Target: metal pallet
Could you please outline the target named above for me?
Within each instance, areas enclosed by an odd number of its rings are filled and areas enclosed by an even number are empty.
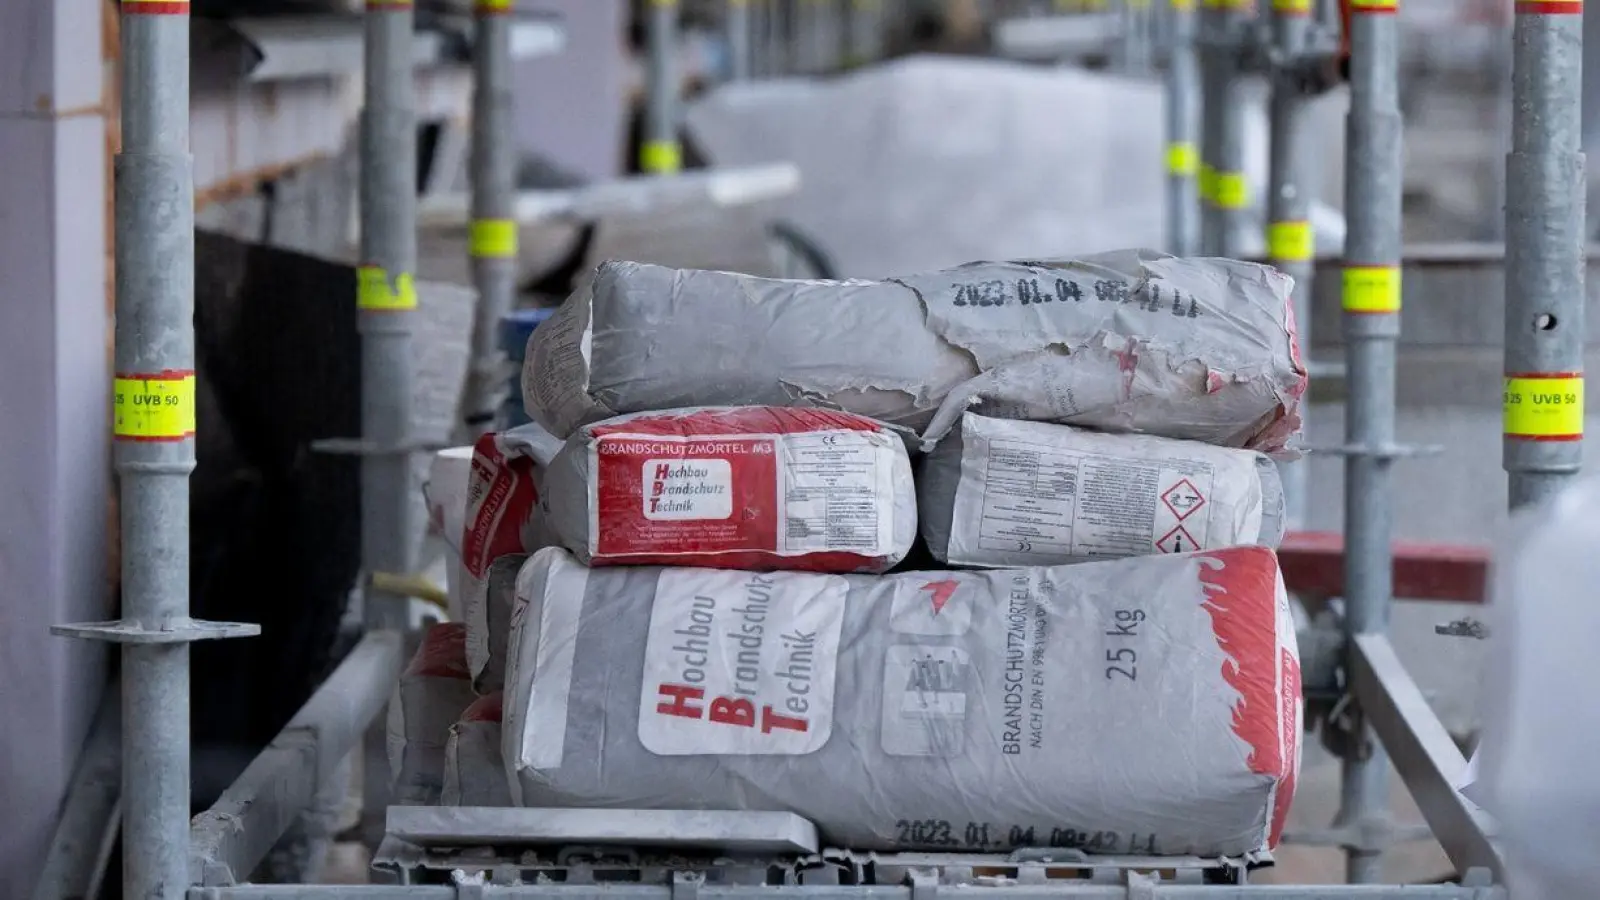
[[[761,896],[810,900],[936,900],[943,891],[1013,900],[1063,897],[1132,900],[1503,899],[1503,866],[1492,821],[1456,789],[1466,763],[1384,636],[1395,566],[1386,485],[1391,464],[1408,453],[1394,444],[1393,369],[1399,298],[1399,143],[1393,2],[1361,0],[1353,26],[1350,215],[1345,301],[1350,405],[1347,490],[1352,492],[1341,583],[1343,618],[1320,617],[1304,632],[1309,720],[1345,759],[1345,806],[1334,828],[1306,839],[1344,847],[1352,883],[1372,880],[1378,855],[1395,834],[1383,814],[1385,755],[1392,759],[1462,878],[1457,885],[1250,885],[1249,872],[1267,859],[1116,858],[1049,847],[1001,855],[863,854],[819,848],[811,824],[787,815],[568,811],[398,809],[365,829],[394,885],[240,885],[352,750],[381,746],[376,723],[402,662],[400,597],[367,587],[365,639],[210,812],[188,820],[187,641],[247,635],[254,626],[192,622],[184,579],[186,477],[193,464],[192,253],[187,146],[188,3],[124,0],[124,153],[119,157],[117,399],[154,410],[117,421],[117,466],[123,477],[125,621],[58,628],[65,635],[123,642],[125,893],[146,900],[236,900],[537,898],[541,900],[715,900]],[[409,326],[415,258],[414,105],[408,71],[414,21],[410,0],[366,0],[363,201],[364,440],[335,448],[364,457],[364,561],[369,572],[406,572],[403,485],[405,456],[422,446],[415,436],[392,432],[409,400]],[[1516,31],[1518,121],[1511,162],[1507,288],[1507,405],[1527,379],[1571,378],[1581,367],[1581,230],[1583,193],[1536,177],[1545,170],[1582,171],[1576,148],[1579,23],[1558,4],[1519,3]],[[1177,238],[1227,253],[1230,224],[1250,201],[1239,193],[1240,148],[1228,98],[1255,37],[1240,0],[1216,0],[1201,22],[1208,127],[1196,130],[1192,65],[1172,66],[1172,203]],[[514,249],[514,211],[506,207],[506,16],[510,0],[477,0],[478,150],[474,155],[473,244],[486,311],[506,304],[505,259]],[[1517,506],[1550,493],[1577,471],[1579,441],[1527,427],[1508,413],[1506,461]],[[677,170],[676,99],[668,90],[675,0],[653,0],[649,172]],[[1267,70],[1281,75],[1309,45],[1302,22],[1280,22]],[[1291,226],[1273,258],[1293,267],[1312,257]],[[1285,550],[1312,570],[1332,552],[1325,542]],[[383,810],[382,767],[367,767],[367,810]],[[1272,3],[1279,19],[1309,16],[1310,2]],[[1274,192],[1295,185],[1298,175],[1286,164],[1274,167]],[[1481,560],[1446,556],[1409,565],[1481,566]],[[1187,23],[1192,0],[1169,0],[1168,17]],[[1186,25],[1172,30],[1180,61],[1195,31]],[[1291,133],[1294,102],[1284,99],[1278,135]],[[772,22],[775,0],[758,0],[754,19]],[[1193,227],[1196,193],[1207,204],[1202,228]],[[808,20],[837,15],[807,1]],[[1297,215],[1294,205],[1273,205],[1274,218]],[[88,806],[105,806],[103,778]],[[851,0],[848,9],[865,17],[868,3]]]

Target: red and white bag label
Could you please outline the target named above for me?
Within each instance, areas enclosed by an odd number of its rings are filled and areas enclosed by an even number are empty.
[[[862,417],[825,410],[756,407],[696,410],[628,417],[589,427],[573,439],[587,483],[587,534],[580,537],[571,526],[577,497],[567,498],[564,486],[549,501],[552,525],[573,551],[584,551],[589,563],[653,563],[761,569],[785,568],[827,571],[882,571],[904,557],[914,533],[915,503],[908,458],[902,439],[881,424]]]
[[[494,650],[491,644],[503,645],[506,635],[490,636],[487,606],[487,581],[491,565],[499,558],[538,550],[542,540],[536,526],[540,500],[538,479],[562,444],[537,425],[526,425],[500,433],[484,434],[475,443],[469,476],[460,548],[464,576],[462,607],[467,626],[466,660],[475,679],[484,671]]]
[[[849,586],[844,577],[826,577],[798,582],[767,573],[703,569],[666,569],[660,573],[646,647],[639,717],[639,738],[646,750],[661,756],[717,754],[754,755],[799,755],[815,752],[829,740],[832,728],[837,653]]]
[[[482,580],[494,558],[508,554],[525,552],[522,529],[538,507],[538,493],[534,477],[536,464],[530,457],[521,455],[508,456],[502,448],[497,434],[485,434],[475,444],[468,489],[462,548],[463,565],[472,577]]]

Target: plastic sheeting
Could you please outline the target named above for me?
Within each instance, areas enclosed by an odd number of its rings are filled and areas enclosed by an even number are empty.
[[[1123,247],[1165,247],[1163,93],[1158,83],[1071,69],[1047,69],[979,58],[911,57],[827,81],[784,80],[733,85],[713,92],[690,107],[685,118],[691,137],[718,166],[792,160],[802,169],[802,191],[784,205],[785,215],[808,234],[816,235],[843,275],[872,278],[936,269],[982,259],[1012,259],[1079,255]],[[1260,198],[1267,176],[1267,119],[1257,100],[1246,111],[1246,170]],[[1262,247],[1258,227],[1241,236],[1246,254]],[[1331,235],[1319,227],[1324,246],[1331,246]]]
[[[1591,692],[1600,679],[1600,659],[1595,652],[1596,635],[1600,635],[1600,607],[1593,589],[1600,579],[1600,479],[1590,477],[1514,523],[1513,539],[1496,555],[1494,576],[1490,655],[1478,772],[1481,780],[1468,794],[1481,800],[1498,821],[1507,844],[1511,891],[1520,900],[1563,900],[1594,895],[1600,880],[1600,779],[1596,767],[1596,749],[1600,747],[1600,708]]]

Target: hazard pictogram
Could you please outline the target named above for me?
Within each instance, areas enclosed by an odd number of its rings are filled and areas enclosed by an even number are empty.
[[[1206,501],[1202,494],[1187,478],[1183,478],[1162,494],[1161,499],[1180,522],[1184,520],[1205,505]]]
[[[958,582],[950,580],[925,583],[920,590],[929,592],[933,615],[937,616],[941,613],[955,592],[958,586]]]
[[[1180,553],[1189,552],[1201,549],[1196,541],[1182,525],[1178,525],[1161,538],[1156,541],[1156,547],[1164,553]]]

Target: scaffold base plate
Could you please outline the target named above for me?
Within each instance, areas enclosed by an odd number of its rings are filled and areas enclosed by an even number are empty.
[[[56,625],[51,627],[51,633],[57,636],[126,644],[169,644],[190,643],[198,641],[252,637],[260,634],[260,626],[255,624],[197,620],[186,618],[170,620],[164,627],[151,629],[136,621],[120,620]]]

